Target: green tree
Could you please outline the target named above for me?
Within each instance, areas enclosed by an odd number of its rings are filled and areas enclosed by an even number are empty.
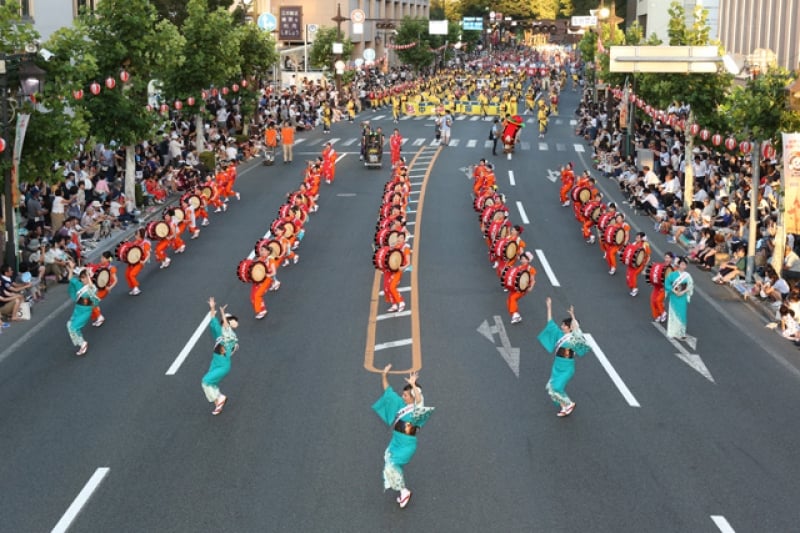
[[[316,68],[321,68],[326,67],[334,72],[334,64],[337,58],[333,53],[333,42],[339,42],[343,43],[343,53],[341,57],[343,61],[347,61],[351,57],[354,47],[351,40],[340,35],[336,27],[323,27],[319,28],[316,34],[315,39],[309,51],[309,61],[310,65]]]
[[[198,153],[205,150],[203,110],[205,101],[197,97],[203,88],[214,87],[222,87],[235,80],[241,80],[240,39],[243,33],[233,24],[232,15],[222,7],[209,12],[207,0],[189,0],[187,7],[187,15],[181,29],[184,39],[180,54],[183,59],[181,68],[165,73],[163,80],[165,94],[185,101],[188,96],[195,96],[195,108],[186,107],[195,113],[196,143]]]
[[[240,25],[238,30],[239,36],[239,51],[241,70],[244,79],[249,81],[249,90],[243,90],[241,94],[243,115],[243,121],[247,129],[251,113],[247,111],[257,112],[258,96],[256,92],[259,80],[265,79],[270,72],[273,66],[279,59],[275,42],[270,33],[263,31],[254,24]]]
[[[151,0],[157,11],[160,18],[168,20],[177,26],[181,27],[188,16],[188,3],[184,0]],[[213,12],[218,8],[222,8],[228,10],[233,4],[235,0],[206,0],[206,6],[209,12]],[[240,11],[240,16],[243,20],[244,12],[237,6]]]
[[[397,56],[403,63],[410,66],[416,70],[430,66],[433,62],[435,58],[435,54],[430,49],[438,45],[438,41],[433,39],[428,33],[428,24],[427,19],[404,17],[400,24],[396,27],[397,34],[395,38],[395,42],[398,46],[414,44],[411,48],[397,50]]]
[[[134,196],[134,145],[151,134],[155,116],[146,110],[148,82],[153,79],[164,79],[168,73],[180,70],[184,58],[181,54],[184,41],[176,26],[167,20],[159,20],[156,10],[148,0],[103,0],[98,5],[94,15],[85,14],[80,17],[79,27],[86,27],[86,37],[91,43],[97,66],[97,81],[102,84],[107,77],[118,78],[121,70],[126,70],[130,75],[129,81],[125,84],[118,80],[116,89],[109,90],[104,87],[98,96],[89,95],[82,100],[88,111],[91,134],[102,143],[117,139],[126,149],[126,173],[125,190],[126,198],[132,200]],[[94,80],[88,78],[86,85]]]

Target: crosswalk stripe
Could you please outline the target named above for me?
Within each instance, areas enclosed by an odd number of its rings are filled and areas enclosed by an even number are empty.
[[[579,144],[574,144],[574,148],[576,152],[585,152],[585,149],[583,145]]]
[[[410,116],[412,115],[402,115],[404,116],[400,117],[400,120],[408,120],[413,117]]]
[[[573,119],[572,118],[569,122],[570,125],[573,126],[577,125],[577,120]]]
[[[313,146],[318,144],[322,142],[323,139],[321,138],[317,138],[319,139],[314,139],[308,142],[307,145],[308,146]]]
[[[557,125],[561,125],[563,124],[563,120],[559,118],[558,118],[553,122]]]
[[[481,117],[477,115],[476,116],[472,116],[470,119],[470,121],[476,121],[480,119]]]
[[[342,142],[341,145],[345,146],[349,146],[355,143],[358,139],[356,138],[350,138],[352,139],[348,139]]]
[[[556,150],[560,152],[566,151],[566,145],[562,143],[556,143]]]
[[[430,143],[429,145],[432,146],[436,146],[440,144],[440,141],[436,139],[433,139]]]
[[[548,144],[543,142],[539,142],[538,144],[540,152],[541,151],[548,151],[549,149]]]
[[[471,139],[467,141],[466,146],[468,148],[472,148],[476,147],[477,142],[475,139]]]
[[[424,120],[427,118],[424,116],[418,116],[413,119],[418,121],[420,120]]]
[[[386,115],[378,115],[374,117],[373,116],[373,120],[380,120],[386,117],[384,116]]]
[[[414,140],[412,144],[414,146],[421,146],[424,144],[425,140],[425,138],[418,138]]]
[[[484,147],[487,148],[492,148],[493,146],[494,141],[486,140],[484,143]]]
[[[460,140],[457,138],[455,138],[450,140],[449,144],[451,147],[455,147],[459,145]]]
[[[304,138],[297,138],[295,141],[295,145],[305,142],[308,139]]]
[[[529,151],[531,147],[531,146],[529,142],[522,141],[521,140],[520,145],[521,150],[525,151]]]
[[[467,118],[466,115],[458,115],[460,116],[456,116],[455,119],[456,120],[460,121],[461,120],[465,120]]]
[[[338,138],[333,138],[328,141],[332,144],[330,145],[335,145],[335,144],[342,139]]]

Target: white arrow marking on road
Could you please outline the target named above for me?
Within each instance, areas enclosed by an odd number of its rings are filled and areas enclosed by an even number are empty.
[[[88,501],[94,492],[111,469],[107,467],[102,467],[97,469],[89,480],[84,486],[78,495],[52,530],[51,533],[65,533],[78,515],[83,507]]]
[[[541,249],[536,249],[536,254],[545,271],[546,274],[553,287],[559,287],[560,285],[549,263],[545,257],[544,253]]]
[[[520,213],[521,218],[524,224],[528,224],[530,223],[523,206],[521,202],[517,200],[516,204]]]
[[[715,524],[722,533],[735,533],[735,531],[723,515],[711,515],[710,517]]]
[[[547,170],[548,174],[547,178],[552,182],[555,183],[560,177],[560,172],[555,170],[551,170],[549,169]]]
[[[517,378],[519,377],[519,358],[520,352],[519,348],[512,347],[500,316],[497,315],[493,316],[495,325],[491,327],[485,319],[476,330],[493,343],[494,343],[494,334],[497,334],[502,345],[496,348]]]
[[[510,184],[511,186],[515,186],[516,185],[515,183],[514,172],[511,170],[508,171]]]
[[[658,322],[652,322],[652,325],[679,351],[675,355],[714,384],[716,382],[699,355],[694,353],[690,353],[675,339],[668,336],[666,330]],[[692,341],[687,338],[687,343],[691,346],[693,350],[696,348],[696,338],[691,337]]]
[[[641,407],[637,401],[605,355],[599,347],[592,335],[588,333],[584,335],[589,345],[597,358],[617,388],[631,407]]]

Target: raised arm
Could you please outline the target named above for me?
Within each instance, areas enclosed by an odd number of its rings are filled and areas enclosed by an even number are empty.
[[[579,329],[579,324],[575,316],[574,311],[574,307],[570,306],[568,310],[571,320],[572,318],[571,325],[571,331],[575,331],[575,330]]]
[[[381,375],[382,381],[382,386],[385,391],[388,387],[389,389],[388,377],[388,373],[391,368],[392,364],[387,364],[384,368]]]
[[[547,320],[549,323],[552,319],[551,298],[547,296],[546,300],[547,316]]]

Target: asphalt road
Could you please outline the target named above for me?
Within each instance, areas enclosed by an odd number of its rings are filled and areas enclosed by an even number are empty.
[[[672,345],[649,320],[649,288],[641,281],[639,297],[629,297],[622,272],[611,278],[596,246],[586,246],[570,209],[561,208],[547,172],[573,160],[580,171],[591,159],[571,130],[575,93],[564,93],[562,111],[545,139],[537,139],[535,122],[528,124],[513,160],[496,157],[498,182],[517,224],[528,218],[523,237],[537,254],[535,291],[521,300],[522,324],[510,326],[504,294],[488,262],[464,168],[487,155],[488,122],[466,119],[454,122],[452,147],[430,146],[434,131],[430,120],[401,120],[405,156],[412,164],[415,267],[404,279],[410,314],[384,318],[386,306],[373,292],[372,240],[376,215],[389,169],[368,170],[358,162],[358,125],[337,124],[329,136],[315,130],[298,145],[293,165],[255,166],[236,182],[243,198],[223,214],[212,214],[212,222],[165,271],[149,265],[141,277],[143,293],[134,299],[118,288],[103,304],[106,325],[86,332],[91,348],[87,358],[76,358],[63,326],[71,309],[54,310],[41,329],[0,363],[0,444],[1,531],[44,532],[69,522],[71,531],[373,532],[378,531],[616,532],[795,531],[800,515],[794,501],[800,493],[795,406],[800,402],[798,351],[764,328],[761,317],[695,269],[697,289],[690,305],[689,333],[697,338],[696,349]],[[314,157],[329,138],[341,154],[334,185],[321,187],[320,209],[308,222],[298,264],[279,270],[282,288],[267,295],[268,318],[256,322],[248,302],[249,287],[237,280],[234,268],[266,231],[285,195],[300,183],[303,160]],[[389,432],[369,408],[381,393],[379,375],[367,370],[391,362],[398,371],[418,367],[427,402],[438,408],[419,436],[419,450],[405,472],[415,497],[400,511],[391,492],[382,492],[381,467]],[[580,360],[569,390],[578,407],[570,418],[557,418],[544,390],[552,360],[534,338],[545,323],[544,297],[552,296],[557,318],[571,305],[599,349]],[[166,373],[204,319],[210,294],[241,317],[240,349],[221,388],[231,399],[220,417],[213,417],[198,384],[210,360],[211,341],[205,330],[173,376]],[[649,233],[656,258],[670,247],[644,217],[632,216],[633,225]],[[394,127],[387,112],[364,113],[388,133]],[[706,376],[675,355],[697,354]],[[607,194],[620,200],[611,183],[599,178]],[[518,376],[500,352],[512,360],[518,348]],[[404,383],[397,373],[390,378],[396,388]]]

